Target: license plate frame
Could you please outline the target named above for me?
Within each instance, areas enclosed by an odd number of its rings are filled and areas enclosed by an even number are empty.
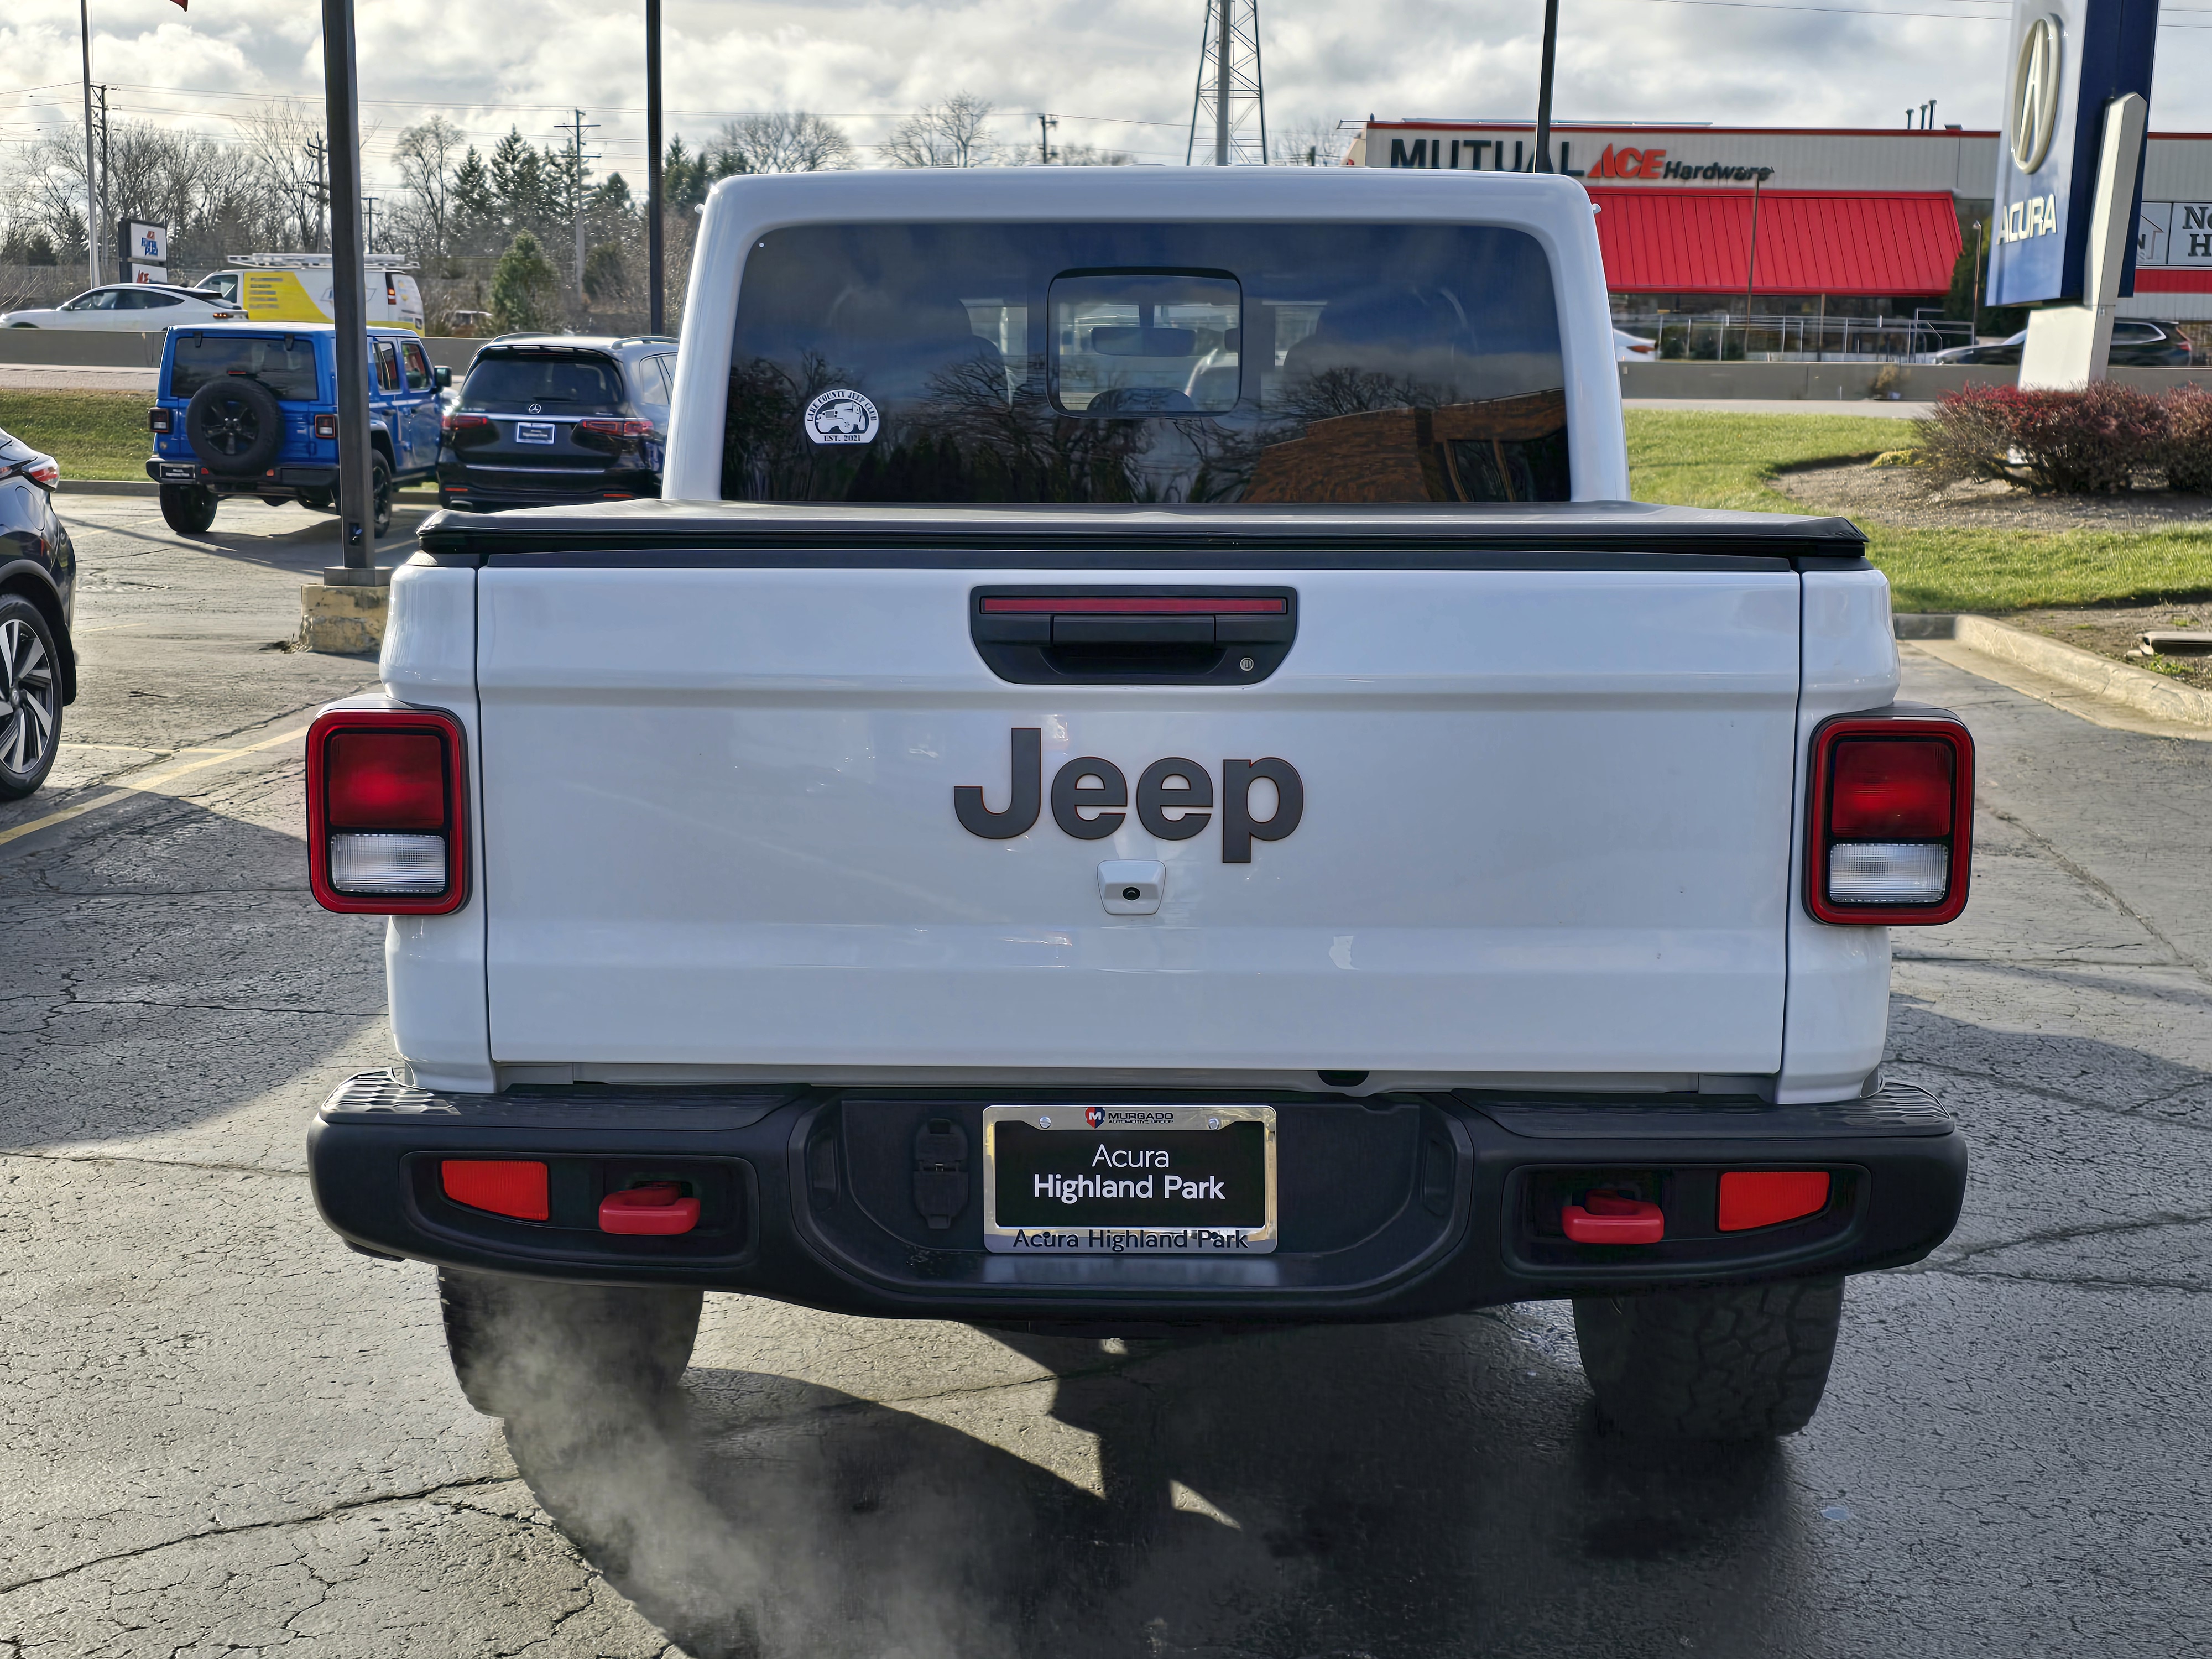
[[[519,421],[515,423],[515,442],[550,445],[556,441],[556,423],[550,422],[538,422]]]
[[[162,482],[177,482],[190,483],[197,481],[197,469],[191,465],[163,463],[161,468],[161,477]]]
[[[1267,1104],[1207,1105],[1058,1103],[992,1105],[984,1109],[981,1165],[986,1250],[1020,1255],[1247,1256],[1273,1252],[1279,1238],[1277,1111]],[[1040,1192],[1041,1180],[1080,1181],[1085,1176],[1133,1190],[1065,1198],[1063,1186]],[[1030,1192],[1000,1193],[1002,1176],[1030,1185]],[[1193,1194],[1168,1191],[1170,1176],[1181,1186],[1201,1188]],[[1167,1211],[1188,1205],[1188,1219],[1171,1218]],[[1202,1188],[1206,1182],[1220,1183],[1218,1199]],[[1061,1214],[1057,1221],[1042,1212],[1047,1206]]]

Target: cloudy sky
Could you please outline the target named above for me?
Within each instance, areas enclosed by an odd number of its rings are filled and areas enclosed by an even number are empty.
[[[1036,111],[1059,115],[1058,137],[1131,150],[1144,161],[1182,161],[1204,0],[852,0],[835,5],[767,0],[666,0],[665,58],[671,130],[696,138],[739,111],[799,106],[836,116],[861,143],[880,139],[902,112],[963,88],[995,102],[1002,139],[1035,141]],[[1902,126],[1905,106],[1936,98],[1938,122],[1996,125],[2008,5],[1995,0],[1563,0],[1558,118]],[[438,109],[487,148],[512,123],[544,142],[576,106],[595,122],[602,167],[637,176],[643,155],[641,5],[589,0],[357,0],[370,180],[385,177],[397,131]],[[1271,126],[1365,116],[1532,116],[1541,9],[1538,0],[1263,0],[1262,33]],[[194,0],[188,16],[168,0],[92,0],[95,79],[110,83],[115,113],[229,134],[233,118],[275,96],[319,97],[319,8],[307,0]],[[74,118],[79,65],[76,7],[68,0],[10,0],[0,15],[0,154],[44,124]],[[2163,131],[2212,129],[2212,88],[2198,69],[2212,51],[2212,0],[2165,8],[2152,125]]]

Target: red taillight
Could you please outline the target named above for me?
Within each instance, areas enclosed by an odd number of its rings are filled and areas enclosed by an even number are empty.
[[[1727,1171],[1719,1177],[1717,1228],[1723,1232],[1761,1228],[1814,1214],[1827,1206],[1831,1185],[1830,1175],[1819,1171]]]
[[[442,418],[442,429],[448,435],[465,431],[490,431],[494,426],[490,418],[483,415],[467,413],[451,413]]]
[[[1866,839],[1932,838],[1948,836],[1954,814],[1954,750],[1948,742],[1933,738],[1899,740],[1877,737],[1841,739],[1835,746],[1829,822],[1836,836]]]
[[[340,708],[319,715],[307,733],[307,781],[311,887],[319,903],[333,911],[358,914],[436,915],[457,910],[466,899],[465,783],[462,727],[452,715],[436,710]]]
[[[1813,738],[1806,881],[1806,907],[1821,922],[1850,925],[1936,925],[1956,919],[1966,902],[1972,833],[1974,750],[1970,734],[1954,716],[1843,716],[1824,722]]]
[[[455,1203],[517,1219],[542,1222],[550,1218],[548,1164],[542,1162],[514,1159],[486,1160],[445,1159],[441,1165],[441,1187],[446,1197]]]
[[[618,438],[641,438],[651,435],[654,428],[651,421],[602,417],[586,417],[577,420],[574,427],[578,433],[588,433]]]
[[[173,430],[173,412],[168,409],[158,406],[149,410],[149,426],[152,432],[158,434],[168,434]]]
[[[446,823],[444,744],[437,734],[428,732],[345,731],[333,733],[327,747],[329,817],[333,826],[365,830],[441,830]]]
[[[319,440],[335,440],[338,434],[337,418],[335,413],[317,414],[313,420],[313,436]]]

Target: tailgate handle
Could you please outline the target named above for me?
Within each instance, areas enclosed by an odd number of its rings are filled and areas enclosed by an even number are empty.
[[[1067,588],[975,589],[971,601],[971,637],[984,660],[1000,678],[1018,684],[1257,684],[1278,667],[1297,637],[1297,592],[1287,588]]]

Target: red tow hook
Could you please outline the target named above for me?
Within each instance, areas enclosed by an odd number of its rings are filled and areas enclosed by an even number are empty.
[[[1581,1204],[1568,1203],[1562,1211],[1563,1229],[1569,1239],[1578,1243],[1644,1245],[1661,1242],[1664,1235],[1664,1214],[1656,1203],[1629,1198],[1609,1190],[1599,1189],[1588,1193]]]
[[[607,1194],[599,1208],[599,1230],[611,1234],[659,1236],[678,1235],[689,1232],[697,1224],[701,1205],[696,1197],[683,1196],[679,1184],[671,1181],[645,1184]]]

